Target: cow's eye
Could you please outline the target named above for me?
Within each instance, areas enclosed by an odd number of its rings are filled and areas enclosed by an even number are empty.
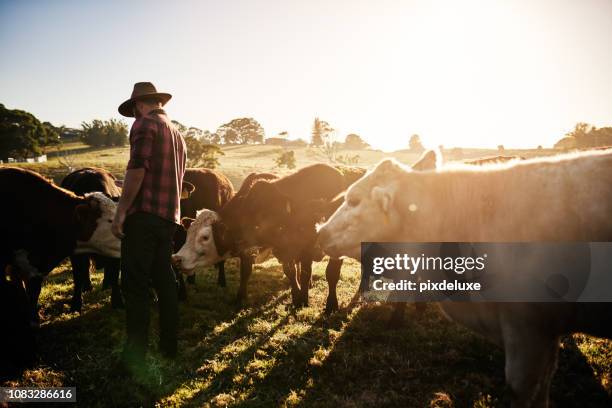
[[[356,197],[350,197],[347,202],[348,206],[353,207],[355,207],[359,205],[360,201],[360,199]]]
[[[209,236],[208,235],[204,235],[203,237],[202,235],[202,239],[203,241],[207,241],[209,240]]]
[[[107,222],[112,224],[113,220],[112,219],[108,219]]]

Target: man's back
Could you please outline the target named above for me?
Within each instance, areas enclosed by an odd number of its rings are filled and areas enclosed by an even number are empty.
[[[185,168],[186,148],[183,138],[162,109],[155,109],[135,121],[130,132],[130,160],[127,168],[145,168],[145,173],[141,188],[128,214],[140,211],[150,213],[178,224],[180,223],[180,193]]]

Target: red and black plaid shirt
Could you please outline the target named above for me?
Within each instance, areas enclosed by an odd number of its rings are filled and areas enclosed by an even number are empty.
[[[179,224],[180,220],[180,199],[182,182],[185,170],[186,150],[184,139],[168,118],[163,109],[155,109],[133,123],[130,133],[130,159],[126,169],[145,168],[145,175],[140,190],[127,214],[140,211],[150,213]]]

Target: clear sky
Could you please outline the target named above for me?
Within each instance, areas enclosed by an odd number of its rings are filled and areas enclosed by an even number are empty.
[[[295,0],[143,1],[0,1],[0,102],[11,108],[25,109],[57,125],[77,126],[85,119],[118,117],[117,105],[129,96],[134,82],[147,80],[175,96],[166,108],[171,117],[189,125],[211,130],[235,117],[252,116],[264,126],[268,138],[286,129],[292,138],[308,138],[315,115],[336,127],[339,140],[352,131],[361,135],[374,146],[386,149],[405,148],[410,134],[419,133],[426,146],[492,146],[521,147],[550,146],[580,120],[599,126],[612,125],[612,0],[421,1]]]

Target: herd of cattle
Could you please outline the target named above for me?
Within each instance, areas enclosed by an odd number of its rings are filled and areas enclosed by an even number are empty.
[[[271,253],[279,260],[290,285],[293,306],[307,306],[313,262],[329,255],[325,274],[329,289],[324,312],[331,313],[338,309],[336,289],[344,256],[359,259],[361,241],[437,242],[612,241],[612,152],[596,151],[550,158],[530,159],[498,157],[458,166],[441,166],[435,152],[428,152],[410,169],[390,159],[382,162],[369,172],[353,167],[312,164],[282,178],[270,173],[253,173],[246,177],[237,193],[228,179],[219,172],[206,169],[187,169],[181,199],[182,226],[175,235],[175,253],[172,258],[177,276],[177,289],[183,299],[186,295],[182,274],[193,282],[195,267],[217,265],[219,285],[225,285],[224,261],[232,256],[240,259],[239,303],[246,302],[248,281],[254,265]],[[123,307],[119,278],[120,243],[110,231],[121,183],[105,169],[89,168],[78,170],[65,177],[60,188],[33,171],[14,168],[0,168],[2,232],[0,251],[0,312],[5,330],[0,347],[0,359],[12,370],[32,362],[35,343],[32,329],[38,320],[38,299],[43,278],[69,256],[75,281],[71,310],[81,311],[83,290],[90,288],[89,273],[91,266],[104,267],[104,285],[111,288],[112,307]],[[551,377],[555,371],[560,335],[579,332],[612,338],[612,305],[601,303],[445,303],[440,306],[445,315],[479,333],[504,348],[506,381],[511,391],[513,406],[547,406]],[[394,317],[402,316],[403,305],[397,304]]]

